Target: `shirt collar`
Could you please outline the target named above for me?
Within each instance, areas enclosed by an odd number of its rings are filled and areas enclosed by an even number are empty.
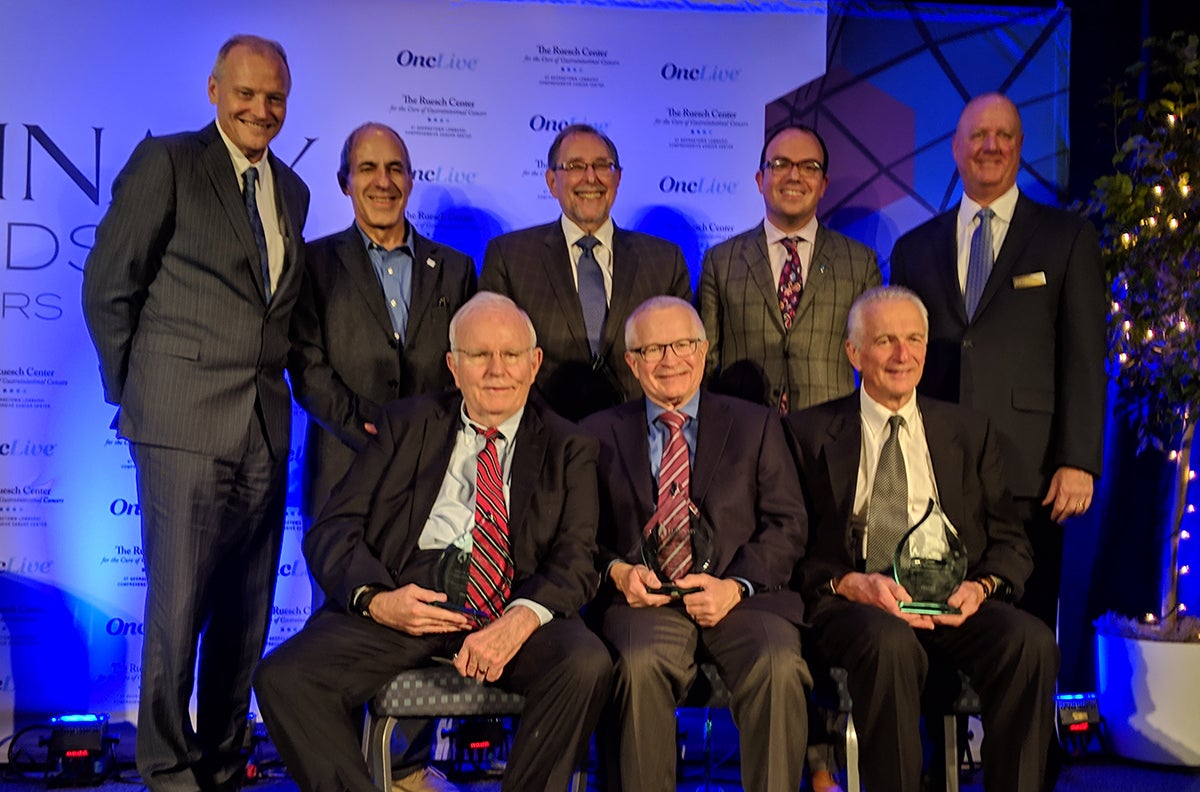
[[[1015,184],[989,205],[997,218],[1003,221],[1006,225],[1011,223],[1019,193],[1019,188]],[[983,207],[964,193],[961,200],[958,216],[958,223],[960,228],[969,227],[975,216]]]
[[[657,419],[663,413],[667,412],[667,408],[655,403],[648,398],[644,398],[648,426],[652,429],[655,428]],[[700,395],[700,389],[686,402],[674,411],[682,414],[691,420],[696,420]]]
[[[391,250],[387,250],[373,241],[366,233],[356,219],[355,226],[368,250],[374,248],[388,253],[406,248],[410,255],[412,255],[413,245],[413,231],[412,226],[405,218],[405,236],[401,244]]]
[[[918,415],[917,400],[914,393],[907,403],[894,413],[872,398],[867,392],[865,388],[860,388],[860,409],[863,420],[873,436],[877,436],[886,429],[890,417],[894,414],[900,415],[904,420],[907,427],[911,430]]]
[[[511,442],[519,427],[525,407],[523,406],[503,422],[495,427],[506,441]],[[479,430],[485,431],[492,427],[487,427],[469,418],[464,400],[460,406],[460,416],[464,432],[469,431],[473,433]]]
[[[587,235],[580,227],[563,214],[561,218],[561,226],[569,249],[573,249],[577,241]],[[612,220],[609,216],[604,222],[592,235],[607,249],[611,251],[614,232],[614,225]]]
[[[786,238],[798,237],[809,242],[814,242],[819,224],[815,214],[802,228],[794,232],[786,232],[771,223],[769,219],[764,219],[764,228],[768,245],[775,244]]]
[[[269,157],[269,148],[257,163],[251,163],[248,159],[226,134],[219,122],[215,124],[229,154],[240,183],[244,172],[249,168],[254,167],[259,173],[258,181],[260,185],[265,183],[265,177],[270,176]]]

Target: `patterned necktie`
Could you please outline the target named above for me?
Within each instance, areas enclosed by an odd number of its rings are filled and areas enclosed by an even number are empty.
[[[244,185],[244,199],[249,221],[259,253],[259,261],[263,281],[265,298],[269,301],[272,293],[268,254],[264,228],[257,205],[256,186],[259,174],[257,168],[251,166],[243,173]]]
[[[599,353],[607,310],[607,301],[604,285],[604,278],[599,264],[593,254],[593,248],[601,243],[595,236],[586,235],[574,243],[582,249],[577,265],[578,290],[591,353],[595,358]]]
[[[512,559],[508,528],[508,513],[503,491],[502,474],[495,442],[500,433],[495,429],[475,430],[485,437],[486,442],[477,459],[475,523],[472,533],[473,546],[468,584],[467,606],[488,614],[494,619],[501,614],[510,594],[515,569]]]
[[[675,580],[692,571],[692,559],[688,505],[690,489],[690,464],[688,447],[682,430],[687,417],[681,413],[668,411],[661,414],[656,420],[669,430],[668,442],[664,446],[659,474],[658,495],[658,513],[660,518],[657,522],[665,538],[660,547],[658,559],[659,566],[669,580]]]
[[[781,241],[786,250],[787,254],[780,276],[778,287],[778,303],[786,332],[791,328],[803,289],[803,273],[797,245],[801,238],[785,237]],[[781,414],[787,415],[789,411],[789,396],[787,388],[782,387],[779,408]]]
[[[991,219],[995,214],[993,210],[985,207],[976,214],[980,222],[972,235],[964,295],[964,303],[968,319],[973,317],[977,308],[983,291],[993,266],[994,258]]]
[[[888,420],[890,432],[881,449],[868,507],[866,572],[888,572],[892,569],[896,549],[908,529],[908,492],[905,466],[898,433],[906,423],[900,415],[893,415]]]

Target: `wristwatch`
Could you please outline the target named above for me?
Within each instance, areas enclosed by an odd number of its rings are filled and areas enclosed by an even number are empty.
[[[369,607],[372,600],[379,594],[389,590],[388,588],[379,584],[368,584],[356,588],[353,592],[349,604],[351,612],[357,613],[366,618],[372,618]]]
[[[739,601],[747,599],[752,595],[749,587],[744,581],[734,578],[733,579],[737,585],[739,590]]]
[[[974,579],[974,582],[978,583],[984,591],[985,599],[1006,595],[1009,590],[1009,585],[1004,579],[997,575],[991,574]]]

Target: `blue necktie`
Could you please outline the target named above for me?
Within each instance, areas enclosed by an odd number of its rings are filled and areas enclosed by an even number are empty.
[[[991,219],[994,214],[993,210],[985,207],[978,212],[976,216],[979,220],[979,224],[973,234],[970,246],[968,267],[964,292],[964,302],[967,318],[971,319],[974,315],[994,263]]]
[[[607,300],[605,292],[603,274],[599,265],[593,254],[593,248],[599,244],[599,240],[588,234],[574,243],[582,249],[577,265],[577,276],[579,296],[590,348],[593,357],[599,355],[607,309]]]
[[[255,167],[250,167],[243,173],[244,183],[244,199],[249,220],[259,254],[259,261],[263,282],[265,299],[269,302],[272,293],[269,263],[264,227],[257,207],[256,190],[257,179],[259,174]]]

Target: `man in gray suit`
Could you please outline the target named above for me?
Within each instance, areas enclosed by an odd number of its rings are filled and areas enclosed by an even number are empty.
[[[828,151],[822,138],[808,126],[791,125],[768,137],[760,156],[756,180],[765,205],[765,222],[708,250],[701,269],[699,309],[710,344],[707,361],[709,388],[779,408],[784,414],[852,392],[855,386],[853,371],[842,351],[849,308],[858,295],[882,282],[874,250],[820,224],[816,218],[818,204],[828,185]]]
[[[303,514],[306,528],[317,518],[334,485],[343,477],[356,455],[377,432],[376,422],[384,404],[395,399],[451,389],[454,381],[445,363],[450,318],[475,291],[476,273],[473,260],[463,253],[423,237],[406,219],[405,210],[413,185],[412,160],[404,140],[386,124],[367,123],[351,132],[343,146],[337,178],[341,191],[351,199],[355,220],[348,229],[309,243],[306,249],[306,275],[292,320],[293,348],[288,368],[297,400],[309,415],[305,446]],[[394,785],[395,792],[424,792],[454,789],[436,770],[424,766],[422,755],[428,756],[429,739],[416,737],[428,720],[405,720],[400,727],[410,742],[407,765]],[[314,578],[312,601],[314,613],[325,598]]]
[[[267,148],[284,121],[291,78],[284,51],[277,42],[243,34],[221,47],[208,82],[208,97],[216,107],[216,122],[200,131],[142,140],[114,184],[112,205],[100,225],[84,271],[83,310],[98,355],[106,400],[119,406],[119,433],[128,440],[136,468],[147,582],[137,752],[141,778],[153,792],[233,789],[242,781],[251,674],[261,654],[268,627],[283,526],[291,413],[290,393],[283,376],[288,350],[288,325],[301,280],[303,226],[310,198],[304,183]],[[197,689],[197,721],[194,730],[187,709],[194,681]]]
[[[545,178],[549,189],[562,206],[562,218],[551,223],[505,234],[492,240],[486,249],[479,288],[508,295],[531,316],[546,355],[536,382],[537,391],[559,415],[575,420],[641,395],[643,391],[624,361],[623,325],[633,309],[649,297],[665,293],[691,301],[690,274],[679,247],[655,236],[616,228],[610,215],[622,174],[617,148],[610,138],[592,126],[575,124],[561,130],[549,148]]]

